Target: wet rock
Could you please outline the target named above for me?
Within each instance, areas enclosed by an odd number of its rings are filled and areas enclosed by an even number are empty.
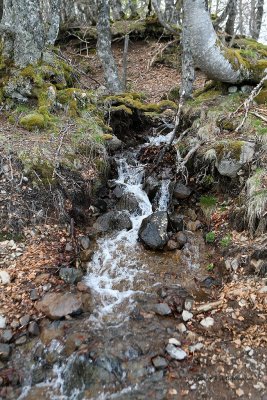
[[[132,228],[132,223],[128,212],[126,211],[111,211],[99,217],[93,227],[97,232],[102,233],[106,233],[108,232],[124,230],[124,229],[129,230]]]
[[[87,283],[80,281],[82,282],[78,282],[77,285],[77,290],[81,292],[90,292],[90,288],[85,284]]]
[[[141,215],[142,213],[142,211],[139,205],[139,203],[134,194],[132,193],[124,193],[121,197],[119,201],[116,206],[116,209],[120,211],[124,210],[128,211],[132,214],[133,213],[137,215]]]
[[[6,344],[0,343],[0,360],[3,361],[7,360],[8,359],[11,352],[11,348],[10,345]]]
[[[67,356],[69,356],[81,346],[87,339],[87,335],[81,332],[77,332],[67,337],[65,346],[64,351]]]
[[[157,193],[161,186],[161,182],[154,177],[150,176],[146,179],[144,186],[144,190],[147,194],[151,202],[155,197]]]
[[[35,321],[31,321],[28,327],[28,331],[31,336],[38,336],[40,334],[40,330],[38,325]]]
[[[61,268],[59,274],[60,278],[65,282],[69,284],[74,284],[82,280],[83,276],[83,274],[81,270],[76,268]]]
[[[184,322],[186,322],[190,320],[191,318],[192,320],[193,314],[186,310],[185,309],[182,313],[182,317]]]
[[[44,345],[48,345],[52,340],[62,338],[64,335],[65,330],[65,326],[63,322],[59,321],[55,321],[50,324],[49,325],[42,328],[40,338],[42,342]],[[42,351],[42,347],[40,347],[40,352]]]
[[[163,303],[158,303],[160,304],[155,304],[153,308],[154,308],[154,311],[158,314],[162,316],[164,316],[172,314],[172,311],[168,305],[169,304]]]
[[[45,381],[46,377],[46,373],[45,369],[41,366],[40,367],[37,366],[33,369],[32,374],[32,385],[37,384]]]
[[[255,143],[249,142],[234,141],[230,143],[226,142],[221,145],[222,149],[220,150],[221,154],[220,156],[216,158],[216,167],[221,176],[226,176],[232,178],[236,177],[239,170],[246,164],[252,161],[254,155],[255,149]]]
[[[59,319],[68,315],[73,315],[82,313],[83,304],[82,306],[81,296],[71,293],[48,293],[43,297],[41,301],[37,302],[36,305],[37,310],[43,313],[51,319]]]
[[[6,325],[6,318],[4,316],[0,315],[0,329],[5,329]]]
[[[164,357],[159,356],[155,356],[157,357],[152,358],[152,362],[153,366],[157,369],[163,369],[167,367],[168,366],[168,362],[167,361]]]
[[[167,303],[174,313],[175,312],[182,313],[185,303],[186,299],[192,298],[192,296],[188,293],[189,292],[180,286],[176,285],[172,285],[168,287],[163,287],[158,290],[158,292],[159,296],[163,298],[165,303]]]
[[[92,296],[90,290],[89,292],[87,291],[88,292],[83,292],[81,293],[82,309],[85,312],[91,312],[92,310]]]
[[[27,340],[27,336],[25,335],[23,335],[21,336],[15,340],[15,344],[17,345],[21,345],[25,344]]]
[[[78,242],[81,247],[83,250],[87,250],[90,246],[90,240],[88,236],[81,236],[78,238]]]
[[[200,323],[203,327],[208,328],[209,328],[214,325],[214,319],[211,317],[207,317],[203,319],[202,319]]]
[[[8,272],[4,270],[0,270],[0,284],[5,285],[5,284],[9,284],[10,282],[10,276]]]
[[[171,230],[176,232],[181,231],[184,229],[184,216],[180,214],[175,213],[171,213],[170,215],[169,213],[169,218],[170,226]]]
[[[187,198],[191,195],[192,191],[192,189],[183,184],[178,182],[179,183],[176,183],[173,190],[173,194],[174,198],[179,199],[177,200],[182,200]]]
[[[181,361],[179,360],[184,360],[187,356],[186,352],[180,348],[179,348],[172,344],[168,344],[166,348],[166,352],[171,356],[171,358]]]
[[[174,236],[174,240],[176,241],[178,248],[178,249],[182,249],[183,247],[187,242],[187,237],[185,233],[183,232],[177,232]]]
[[[168,240],[167,227],[168,229],[168,217],[167,212],[159,211],[152,214],[143,220],[140,228],[138,233],[140,241],[143,243],[149,248],[155,250],[159,250],[163,248],[167,244]]]
[[[172,251],[178,249],[179,249],[179,245],[176,241],[171,239],[172,240],[169,240],[166,246],[166,249]]]
[[[2,331],[0,337],[1,342],[6,343],[7,343],[12,339],[13,335],[12,330],[10,329],[6,329]]]
[[[81,261],[84,262],[92,261],[91,260],[94,254],[94,251],[91,249],[86,249],[81,251],[79,256]]]
[[[21,326],[24,326],[28,324],[30,320],[30,316],[28,315],[24,315],[26,316],[21,317],[19,321]]]
[[[112,152],[114,152],[118,150],[122,147],[123,143],[121,140],[114,135],[110,139],[105,141],[105,144],[108,150]]]
[[[124,185],[120,185],[118,184],[113,191],[113,195],[118,199],[119,199],[123,196],[125,189]]]
[[[30,292],[30,298],[33,302],[34,301],[39,299],[39,295],[36,289],[32,289]]]

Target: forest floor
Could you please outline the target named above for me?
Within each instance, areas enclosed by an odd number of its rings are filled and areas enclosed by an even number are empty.
[[[201,302],[196,302],[193,311],[193,317],[186,325],[192,336],[185,338],[184,345],[189,354],[189,346],[194,335],[195,343],[202,343],[191,354],[188,362],[189,367],[186,376],[181,377],[179,362],[170,362],[168,370],[169,386],[168,399],[250,399],[267,400],[267,375],[266,368],[267,356],[266,352],[267,342],[266,278],[251,275],[242,264],[238,269],[230,268],[228,277],[220,288],[208,288],[208,296],[209,310],[201,312],[198,308]],[[0,287],[1,312],[5,317],[5,323],[0,320],[1,326],[12,330],[12,340],[20,346],[23,342],[29,320],[40,322],[44,316],[35,310],[35,301],[46,291],[60,290],[68,286],[58,277],[59,266],[68,264],[74,255],[66,249],[66,244],[72,242],[68,230],[55,224],[30,227],[25,230],[22,241],[5,238],[0,244],[0,270],[8,268],[10,281]],[[158,102],[175,86],[179,85],[181,77],[177,69],[158,63],[153,63],[154,57],[165,46],[155,41],[130,42],[128,64],[128,83],[131,91],[144,93],[148,102]],[[242,233],[231,231],[232,238],[231,249],[244,263],[257,248],[266,249],[267,235],[253,241],[246,232]],[[89,54],[84,60],[89,63],[93,71],[92,77],[103,85],[103,75],[101,65],[95,54]],[[218,211],[213,221],[212,230],[220,235],[223,223],[225,231],[229,232],[230,228],[224,211]],[[10,143],[14,142],[14,132],[9,124],[3,119],[1,132]],[[8,381],[12,387],[12,377],[8,378],[4,363],[0,360],[0,384]],[[115,59],[120,67],[122,63],[122,43],[115,43],[114,48]],[[214,325],[206,330],[199,322],[210,316],[214,321]],[[205,77],[202,73],[197,73],[195,88],[204,87]],[[5,197],[6,180],[2,177],[0,194]],[[0,392],[0,398],[8,398],[9,392],[4,387]],[[96,88],[91,79],[83,78],[92,89]],[[227,252],[220,254],[221,260],[228,257]],[[74,49],[68,48],[65,54],[70,55]],[[32,135],[23,129],[24,134]],[[174,325],[180,321],[173,320]]]

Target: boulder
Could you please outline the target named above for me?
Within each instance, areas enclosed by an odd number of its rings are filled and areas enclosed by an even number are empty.
[[[93,227],[97,232],[102,233],[106,233],[108,232],[124,230],[124,229],[129,230],[132,228],[132,223],[128,212],[126,211],[112,211],[107,213],[106,213],[99,217]]]
[[[255,143],[243,141],[226,141],[218,143],[216,150],[216,167],[221,176],[226,176],[232,178],[236,177],[239,170],[246,164],[252,161],[255,151]]]
[[[154,177],[150,176],[146,179],[144,186],[144,190],[147,194],[150,201],[152,201],[156,195],[161,186],[161,182]]]
[[[163,211],[159,211],[155,212],[143,220],[138,234],[141,241],[143,243],[149,248],[155,250],[159,250],[163,248],[169,240],[167,232],[168,224],[168,217],[167,212]]]
[[[121,197],[119,201],[116,206],[116,209],[122,211],[122,210],[126,210],[130,212],[132,214],[141,215],[142,213],[142,211],[139,205],[139,203],[134,194],[132,193],[124,193]]]
[[[192,193],[192,189],[183,184],[179,182],[175,184],[173,191],[173,197],[179,200],[183,200],[188,198],[191,194]]]
[[[80,296],[72,293],[47,293],[40,301],[36,303],[36,307],[38,311],[43,313],[52,320],[59,319],[68,315],[79,314],[83,311],[83,306],[82,301]]]

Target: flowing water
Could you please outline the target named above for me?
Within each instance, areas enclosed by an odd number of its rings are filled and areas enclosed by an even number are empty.
[[[69,335],[74,334],[88,337],[85,349],[66,358],[66,350],[60,339],[54,339],[47,348],[43,350],[42,357],[35,358],[28,376],[28,381],[19,399],[31,400],[36,399],[72,400],[93,399],[97,400],[114,399],[146,399],[146,392],[153,391],[152,399],[164,399],[168,386],[163,371],[157,371],[151,364],[151,357],[162,350],[171,331],[175,332],[175,325],[171,319],[164,320],[151,315],[151,304],[158,301],[157,288],[163,285],[182,284],[190,288],[192,278],[191,273],[199,269],[199,264],[202,244],[194,235],[190,235],[183,252],[160,252],[146,251],[138,241],[138,231],[144,218],[152,214],[152,206],[147,195],[143,189],[144,166],[137,162],[135,154],[128,162],[128,155],[117,158],[118,177],[116,183],[124,188],[124,192],[135,196],[139,205],[139,209],[131,213],[132,229],[119,231],[98,239],[97,247],[92,260],[88,265],[88,271],[85,281],[93,295],[93,311],[89,317],[66,322],[63,328],[69,330]],[[157,202],[159,211],[167,211],[170,201],[170,180],[163,178]],[[43,360],[52,354],[55,361],[49,371],[45,370],[45,378],[35,384],[32,377],[35,369],[40,367],[42,374],[46,364]],[[34,355],[41,343],[37,341],[36,346],[32,351]]]

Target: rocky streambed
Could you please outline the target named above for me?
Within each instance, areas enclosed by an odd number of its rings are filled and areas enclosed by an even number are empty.
[[[242,260],[233,253],[231,257],[209,244],[205,238],[205,220],[198,204],[199,196],[193,185],[187,184],[182,179],[175,181],[171,156],[160,172],[149,174],[147,167],[151,156],[145,144],[142,150],[127,151],[116,155],[117,172],[98,193],[98,208],[104,211],[97,217],[93,226],[88,228],[88,234],[74,238],[79,252],[79,268],[63,267],[58,271],[59,277],[66,285],[63,289],[58,285],[52,293],[47,287],[40,297],[37,293],[35,306],[41,316],[40,321],[24,321],[28,331],[16,337],[7,337],[7,330],[2,320],[0,352],[2,365],[2,397],[12,399],[128,399],[158,399],[181,398],[229,398],[229,391],[224,388],[228,377],[220,379],[220,368],[214,373],[214,366],[236,363],[230,328],[226,329],[231,297],[218,295],[224,279],[242,265]],[[263,354],[247,345],[246,356],[251,359],[254,355],[257,366],[253,372],[247,365],[243,373],[242,382],[252,376],[260,384],[251,392],[262,393],[264,389],[264,369],[260,360]],[[256,280],[255,287],[261,308],[265,287]],[[236,396],[245,394],[243,387],[235,386]],[[224,264],[223,255],[227,259],[229,270],[224,270],[219,267]],[[240,312],[235,316],[239,322],[245,319]],[[217,391],[211,395],[216,379]],[[247,312],[249,308],[243,303],[242,310]],[[209,352],[214,353],[214,363]],[[69,251],[75,243],[69,243]],[[213,271],[215,262],[218,267]]]

